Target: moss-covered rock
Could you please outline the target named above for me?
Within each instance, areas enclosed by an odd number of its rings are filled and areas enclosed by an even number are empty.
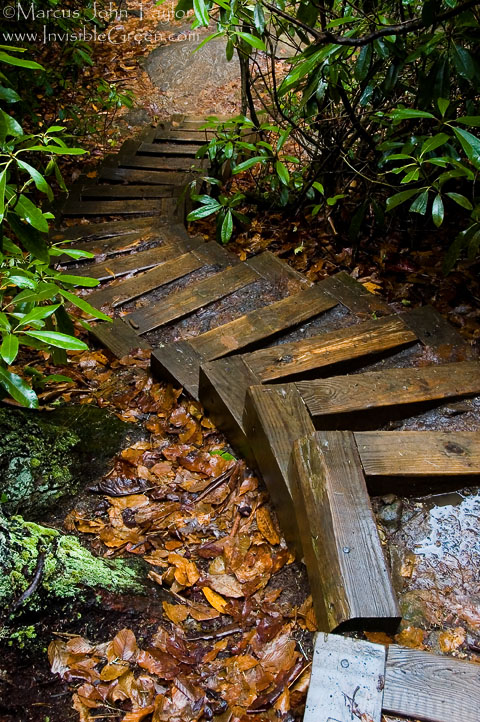
[[[61,498],[75,493],[80,485],[104,473],[108,461],[118,450],[124,437],[131,429],[131,425],[124,423],[108,411],[95,406],[82,405],[59,408],[52,412],[38,412],[0,408],[0,494],[6,514],[20,513],[28,518],[39,519],[43,512],[56,505]]]
[[[14,610],[22,596],[30,586],[41,564],[41,571],[38,584],[33,593],[21,605],[22,610],[36,611],[44,608],[50,601],[70,599],[78,600],[87,589],[103,588],[120,593],[131,592],[140,593],[144,590],[143,577],[136,566],[124,560],[107,560],[93,556],[89,551],[82,546],[76,537],[62,534],[56,530],[27,521],[18,516],[8,519],[0,514],[0,610],[6,612]]]

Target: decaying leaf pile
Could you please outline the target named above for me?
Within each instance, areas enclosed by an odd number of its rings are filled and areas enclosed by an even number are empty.
[[[97,491],[104,495],[96,515],[72,511],[64,522],[68,530],[94,535],[93,547],[105,556],[140,555],[150,566],[149,577],[162,588],[164,614],[153,637],[139,643],[130,629],[122,629],[113,640],[97,645],[77,636],[53,640],[48,651],[52,669],[74,686],[74,706],[83,722],[113,715],[128,722],[135,722],[151,716],[152,721],[235,720],[301,719],[309,678],[311,633],[317,626],[307,591],[293,605],[276,576],[294,561],[279,533],[265,493],[243,464],[225,449],[225,442],[204,415],[199,404],[180,396],[180,391],[154,381],[147,370],[148,360],[144,351],[110,364],[103,352],[87,352],[77,357],[78,370],[91,387],[81,402],[112,407],[122,419],[144,425],[145,438],[124,449],[115,460],[113,468],[100,482]]]

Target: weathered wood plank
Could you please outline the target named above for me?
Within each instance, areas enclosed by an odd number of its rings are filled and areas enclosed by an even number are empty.
[[[80,191],[80,194],[83,199],[88,198],[92,198],[112,200],[119,199],[128,199],[171,198],[178,189],[172,186],[164,185],[129,185],[119,184],[99,185],[93,185],[83,186]]]
[[[358,316],[382,316],[391,314],[392,310],[384,300],[379,296],[370,292],[360,283],[354,279],[345,272],[341,272],[324,280],[325,287],[339,303],[343,304]]]
[[[239,350],[261,340],[267,339],[336,305],[336,301],[318,286],[313,286],[260,309],[253,311],[230,322],[198,336],[190,342],[204,360],[212,360]]]
[[[254,268],[258,275],[273,283],[280,284],[287,284],[290,294],[305,287],[314,285],[302,274],[283,261],[270,251],[265,251],[244,262]]]
[[[416,341],[416,335],[406,327],[404,322],[399,317],[386,317],[375,321],[366,321],[358,325],[336,331],[329,332],[300,341],[259,350],[246,355],[245,360],[255,373],[259,375],[264,382],[293,375],[315,369],[405,346]]]
[[[176,200],[162,198],[160,199],[143,200],[93,201],[69,201],[62,209],[62,215],[66,217],[71,216],[83,217],[88,216],[115,215],[148,215],[152,216],[160,214],[171,215],[174,213],[176,206]]]
[[[131,314],[127,318],[138,329],[138,333],[142,334],[159,327],[173,320],[179,319],[228,295],[252,282],[256,277],[254,271],[244,264],[235,264],[235,265],[196,283],[183,290],[175,292],[160,302],[147,307]]]
[[[106,303],[116,307],[125,303],[188,274],[200,268],[203,264],[191,251],[171,258],[138,276],[125,280],[117,285],[108,287],[94,292],[89,295],[89,302],[99,309]],[[139,333],[134,324],[130,322],[130,326]]]
[[[418,650],[392,645],[388,647],[383,708],[385,712],[428,722],[478,722],[480,705],[480,665],[446,656],[441,656]]]
[[[181,171],[193,173],[208,167],[207,161],[188,157],[183,158],[163,156],[136,155],[125,159],[121,164],[121,167],[128,168]]]
[[[105,166],[100,169],[99,174],[99,179],[114,181],[143,184],[153,184],[182,187],[188,183],[191,179],[190,175],[186,173],[172,170],[166,171],[144,170],[139,170],[117,167]]]
[[[299,559],[303,556],[300,535],[292,499],[293,478],[292,461],[292,450],[295,440],[312,433],[314,428],[311,418],[299,394],[292,384],[283,386],[253,386],[248,389],[245,403],[244,424],[245,432],[250,443],[259,470],[267,486],[278,515],[282,530],[287,542],[295,552]]]
[[[325,432],[310,434],[297,440],[293,446],[293,477],[292,494],[319,627],[321,631],[386,627],[395,628],[400,619],[396,598],[376,527],[359,455],[353,434],[349,432]]]
[[[92,336],[115,355],[119,358],[129,354],[132,349],[139,348],[149,349],[150,347],[147,341],[136,334],[131,327],[126,324],[120,319],[115,319],[112,323],[102,322],[95,325],[90,332]]]
[[[427,306],[411,310],[405,317],[405,321],[409,327],[413,330],[424,345],[436,348],[447,347],[453,347],[456,351],[466,346],[465,340],[453,326],[435,309],[430,306]]]
[[[155,141],[167,141],[171,143],[192,143],[197,144],[197,147],[203,145],[215,136],[214,131],[201,130],[193,128],[189,130],[185,129],[179,129],[171,128],[167,130],[162,129],[158,130],[155,136]]]
[[[62,228],[51,232],[51,239],[57,242],[66,239],[70,240],[89,239],[89,238],[96,239],[105,238],[130,233],[136,231],[140,232],[154,227],[158,224],[156,220],[151,218],[133,218],[126,220],[109,222],[105,223],[93,223],[73,225]]]
[[[382,476],[429,476],[480,475],[480,432],[400,431],[373,431],[355,433],[355,438],[364,470],[367,475]]]
[[[251,462],[252,457],[248,440],[244,430],[243,416],[248,386],[258,385],[261,381],[251,370],[246,363],[243,356],[236,355],[227,357],[203,364],[200,368],[199,387],[199,398],[207,414],[215,424],[227,437],[234,448]]]
[[[366,722],[381,722],[386,655],[385,648],[380,645],[335,635],[316,634],[311,679],[307,697],[303,722],[351,722],[356,719]]]
[[[177,387],[182,387],[190,392],[194,398],[198,399],[198,387],[199,369],[202,359],[196,352],[188,341],[179,341],[173,344],[163,345],[158,347],[152,352],[151,361],[152,372],[159,378],[171,382]]]
[[[416,368],[396,368],[345,376],[338,376],[320,380],[301,381],[294,383],[313,417],[325,417],[329,415],[362,411],[363,410],[426,402],[442,399],[472,395],[480,392],[480,362],[473,361]]]
[[[194,144],[181,144],[165,142],[159,142],[157,143],[142,143],[139,147],[137,153],[141,155],[147,155],[182,156],[196,157],[195,156],[198,150],[198,145]]]
[[[101,280],[106,280],[116,278],[131,272],[139,271],[143,271],[158,265],[172,258],[176,258],[185,249],[185,245],[179,242],[174,245],[163,245],[143,251],[128,255],[112,258],[100,263],[93,265],[84,265],[80,268],[69,270],[69,274],[82,276],[86,275]]]

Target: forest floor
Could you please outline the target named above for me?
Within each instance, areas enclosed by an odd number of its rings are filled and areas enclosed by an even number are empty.
[[[149,573],[145,595],[124,595],[98,590],[75,603],[53,605],[46,615],[26,611],[19,619],[19,635],[4,642],[0,667],[0,722],[64,722],[100,720],[174,722],[213,719],[217,722],[291,721],[302,719],[316,625],[305,569],[288,551],[264,486],[234,454],[226,438],[215,429],[196,401],[150,376],[148,356],[141,352],[117,361],[101,349],[71,355],[67,367],[55,370],[48,356],[31,356],[27,363],[44,373],[64,373],[74,380],[42,395],[42,415],[54,414],[57,408],[71,407],[73,430],[84,423],[85,408],[93,406],[125,424],[125,433],[119,435],[112,458],[106,460],[99,449],[80,448],[84,464],[78,493],[35,521],[75,534],[96,554],[109,558],[136,557]],[[373,500],[382,541],[392,566],[395,586],[401,598],[403,620],[397,636],[369,632],[369,640],[387,644],[391,642],[480,661],[480,607],[476,574],[480,558],[480,495],[475,487],[448,494],[400,498],[390,494]],[[376,243],[373,255],[367,238],[355,250],[325,222],[290,221],[265,211],[232,246],[240,256],[268,247],[315,281],[344,268],[401,307],[431,301],[461,329],[472,344],[479,338],[478,281],[467,265],[446,280],[440,273],[437,243],[408,251],[398,237]],[[96,48],[95,65],[85,76],[108,73],[136,93],[136,108],[123,111],[112,123],[110,137],[122,138],[175,112],[233,114],[239,110],[239,80],[235,65],[221,62],[222,45],[207,46],[192,56],[186,21],[173,18],[173,4],[151,5],[143,18],[132,13],[125,24],[128,30],[153,30],[167,33],[159,46],[146,40],[131,48]],[[475,399],[447,406],[434,424],[460,430],[479,427],[480,401]],[[112,144],[97,145],[91,137],[91,157],[81,166],[66,166],[69,182],[80,172],[95,174],[95,166]],[[211,238],[212,227],[206,222],[195,227]],[[414,428],[431,428],[426,417]]]

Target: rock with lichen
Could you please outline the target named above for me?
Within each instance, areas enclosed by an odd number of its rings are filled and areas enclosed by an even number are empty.
[[[131,592],[140,593],[144,590],[143,576],[135,566],[124,560],[107,560],[93,556],[79,541],[76,537],[62,534],[57,530],[27,521],[18,516],[8,519],[0,513],[0,610],[5,617],[19,610],[37,611],[54,601],[73,599],[77,601],[90,589],[101,588],[120,593]]]

